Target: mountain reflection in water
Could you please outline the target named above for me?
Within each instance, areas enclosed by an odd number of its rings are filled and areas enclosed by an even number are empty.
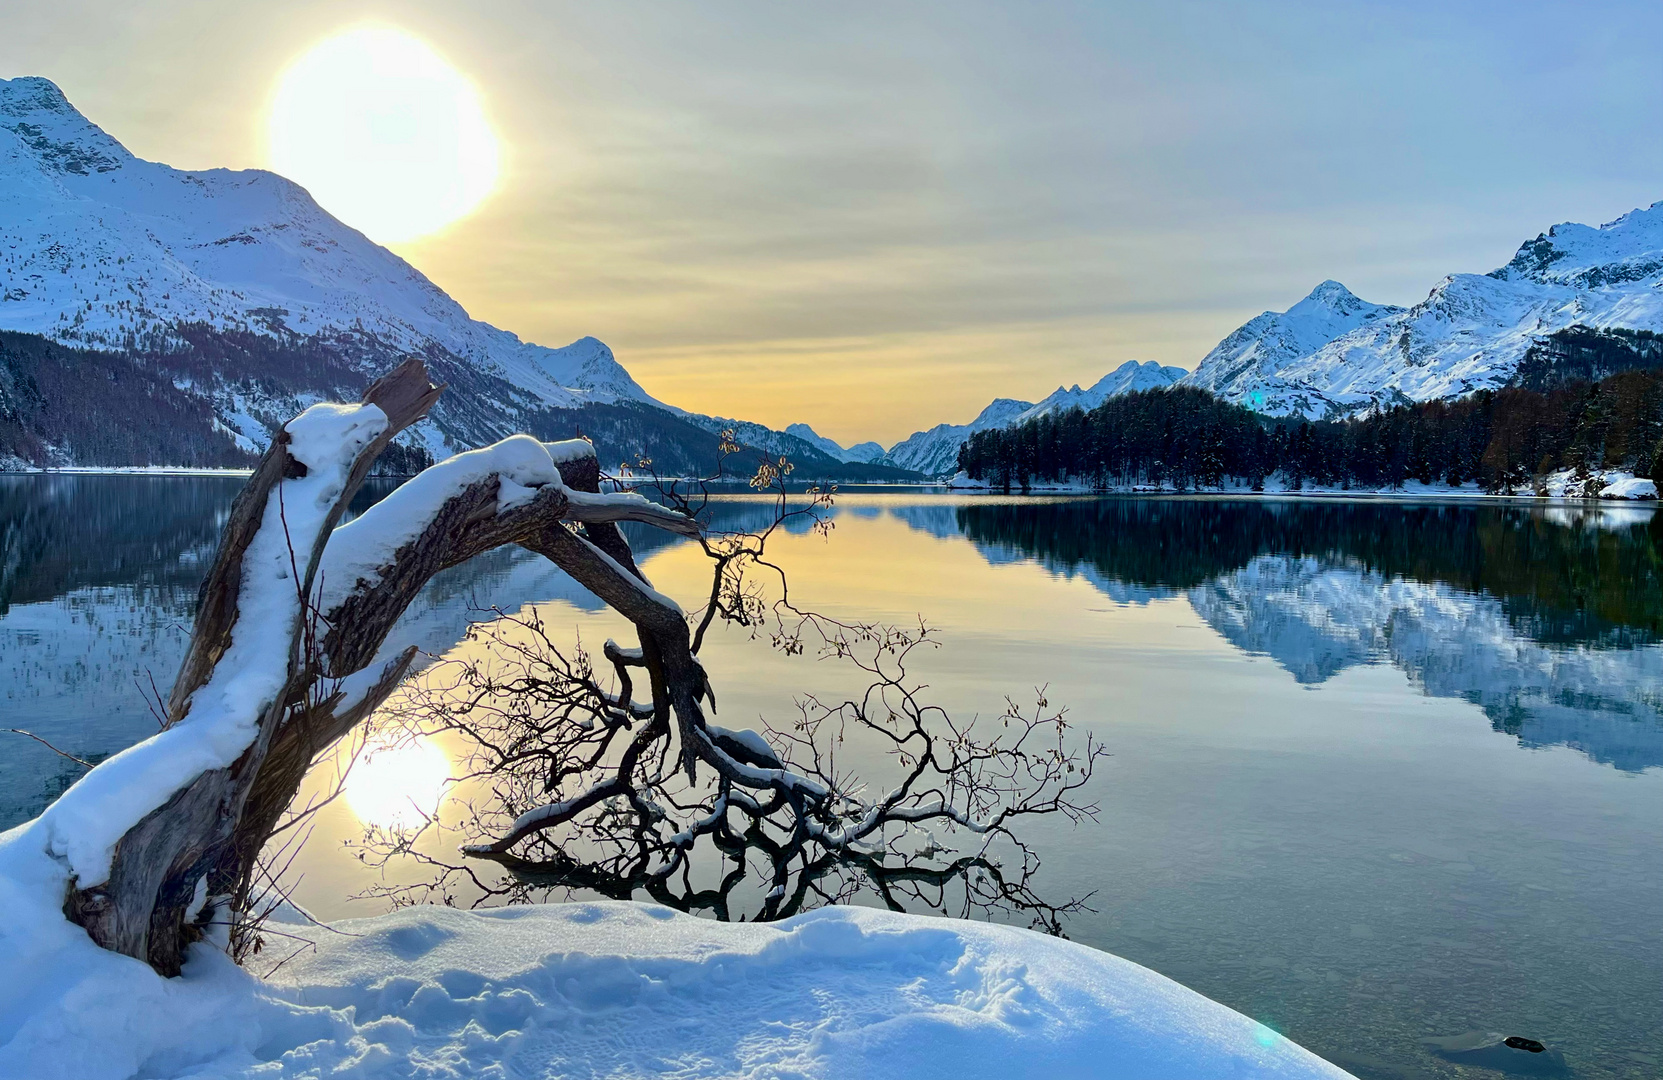
[[[1032,559],[1058,575],[1081,575],[1116,603],[1135,604],[1182,595],[1214,630],[1243,651],[1269,656],[1301,683],[1318,684],[1358,664],[1391,662],[1431,696],[1461,698],[1481,706],[1497,731],[1517,737],[1524,746],[1565,745],[1627,772],[1663,764],[1663,518],[1650,507],[1564,507],[1174,498],[1069,500],[896,507],[891,513],[935,537],[964,535],[994,564]]]

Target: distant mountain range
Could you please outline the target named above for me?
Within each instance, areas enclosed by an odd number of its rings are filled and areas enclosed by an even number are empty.
[[[859,443],[845,449],[833,440],[819,435],[809,425],[802,423],[792,423],[784,429],[786,433],[797,437],[820,449],[824,452],[843,461],[878,463],[884,461],[888,453],[881,444],[871,441]]]
[[[1486,275],[1458,274],[1444,278],[1421,303],[1408,308],[1364,302],[1337,281],[1325,281],[1285,312],[1264,312],[1230,334],[1203,358],[1195,371],[1128,362],[1089,390],[1058,391],[1037,405],[1006,398],[995,399],[970,424],[941,424],[892,446],[885,461],[931,475],[952,471],[959,447],[974,432],[1022,423],[1053,408],[1091,408],[1116,394],[1171,385],[1197,386],[1266,415],[1337,418],[1395,404],[1454,397],[1523,381],[1562,360],[1561,353],[1587,347],[1625,349],[1655,367],[1656,341],[1623,336],[1624,332],[1663,332],[1663,201],[1596,228],[1575,224],[1560,224],[1522,245],[1509,264]]]
[[[1163,366],[1153,362],[1127,361],[1087,389],[1061,387],[1038,403],[1006,398],[995,399],[968,424],[940,424],[927,431],[919,432],[896,444],[879,460],[928,475],[937,475],[955,470],[958,450],[969,436],[979,431],[1022,423],[1054,411],[1072,408],[1092,409],[1111,397],[1134,391],[1168,387],[1188,374],[1183,368]],[[861,447],[872,448],[878,444],[868,443]]]
[[[1544,341],[1569,334],[1663,329],[1663,202],[1598,227],[1559,225],[1525,244],[1507,265],[1487,275],[1454,274],[1412,308],[1370,304],[1331,280],[1285,312],[1265,312],[1229,335],[1192,372],[1128,360],[1088,389],[1061,388],[1038,403],[1000,397],[967,424],[940,424],[885,449],[873,441],[846,448],[799,423],[778,432],[763,425],[688,412],[649,396],[602,342],[588,336],[562,348],[541,347],[476,319],[411,265],[324,212],[300,186],[264,170],[187,172],[139,159],[81,114],[45,78],[0,79],[0,465],[244,465],[266,445],[271,429],[312,401],[355,394],[400,356],[417,351],[450,387],[431,418],[407,436],[409,454],[442,457],[522,429],[549,438],[586,434],[610,461],[649,457],[662,472],[691,472],[710,466],[724,430],[758,452],[790,454],[802,476],[886,481],[949,473],[967,436],[1071,407],[1089,408],[1117,394],[1183,384],[1203,387],[1265,414],[1327,417],[1501,386],[1542,367]]]

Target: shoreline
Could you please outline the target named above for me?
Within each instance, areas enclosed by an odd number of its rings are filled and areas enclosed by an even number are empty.
[[[1399,488],[1344,488],[1328,486],[1305,486],[1294,490],[1282,484],[1266,484],[1257,490],[1239,485],[1227,485],[1214,489],[1183,490],[1167,485],[1102,486],[1075,481],[1029,485],[1025,488],[997,486],[971,479],[961,472],[945,483],[946,490],[964,494],[1121,495],[1176,496],[1181,495],[1254,498],[1373,499],[1408,501],[1443,500],[1522,500],[1546,504],[1657,504],[1657,484],[1651,479],[1636,477],[1624,471],[1614,470],[1578,480],[1567,471],[1537,478],[1530,489],[1505,493],[1482,490],[1476,482],[1456,486],[1409,481]]]
[[[1169,486],[1101,487],[1074,483],[1033,485],[1006,489],[979,482],[837,482],[838,490],[851,493],[864,488],[914,489],[921,494],[1012,496],[1142,497],[1185,497],[1423,502],[1428,501],[1496,501],[1558,506],[1617,505],[1648,507],[1660,504],[1657,495],[1556,494],[1525,491],[1510,493],[1486,492],[1474,486],[1454,487],[1418,484],[1400,489],[1347,489],[1322,487],[1249,489],[1236,487],[1181,490]],[[253,469],[226,467],[152,466],[106,467],[93,465],[49,468],[0,469],[0,476],[106,476],[244,478],[252,475]],[[711,485],[713,494],[722,494],[721,485]]]
[[[942,492],[958,495],[981,495],[1007,497],[1028,495],[1040,496],[1188,498],[1217,498],[1244,499],[1424,502],[1433,501],[1476,501],[1525,502],[1541,505],[1565,506],[1616,505],[1634,507],[1656,507],[1659,499],[1622,497],[1543,495],[1524,492],[1508,494],[1453,489],[1420,491],[1346,490],[1199,490],[1179,491],[1171,488],[1099,489],[1032,486],[1025,492],[1019,489],[952,487],[936,485]]]
[[[0,475],[108,475],[161,476],[213,476],[246,478],[253,474],[252,468],[221,467],[159,466],[136,466],[114,467],[90,466],[51,467],[0,468]]]

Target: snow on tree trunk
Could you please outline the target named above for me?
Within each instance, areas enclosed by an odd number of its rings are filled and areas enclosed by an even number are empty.
[[[585,443],[546,445],[524,435],[435,464],[346,527],[338,523],[377,456],[401,430],[425,416],[440,393],[414,358],[371,387],[359,405],[317,404],[286,425],[233,505],[216,560],[202,587],[192,641],[167,704],[166,730],[95,767],[38,822],[47,852],[67,865],[71,884],[63,909],[102,946],[142,960],[169,976],[181,970],[185,946],[247,904],[259,853],[316,757],[373,711],[409,672],[415,651],[386,645],[396,620],[434,573],[502,544],[521,543],[580,566],[579,580],[598,579],[601,591],[658,626],[687,628],[678,607],[643,585],[611,520],[641,520],[690,533],[692,521],[633,495],[599,495],[593,452]],[[568,517],[607,537],[612,555],[575,536],[561,522]],[[561,476],[564,468],[589,492],[572,497]]]

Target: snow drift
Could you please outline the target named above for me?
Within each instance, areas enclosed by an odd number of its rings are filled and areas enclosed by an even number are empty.
[[[724,924],[641,904],[607,902],[506,908],[476,912],[423,907],[321,928],[298,920],[279,929],[295,937],[274,947],[267,964],[299,952],[264,983],[201,944],[180,979],[164,980],[139,963],[101,951],[67,923],[21,926],[13,918],[0,934],[0,967],[24,975],[0,991],[0,1075],[40,1080],[211,1077],[637,1077],[1042,1077],[1055,1078],[1250,1077],[1343,1080],[1345,1073],[1255,1022],[1140,966],[1079,945],[1013,928],[850,908],[822,909],[775,924]]]

